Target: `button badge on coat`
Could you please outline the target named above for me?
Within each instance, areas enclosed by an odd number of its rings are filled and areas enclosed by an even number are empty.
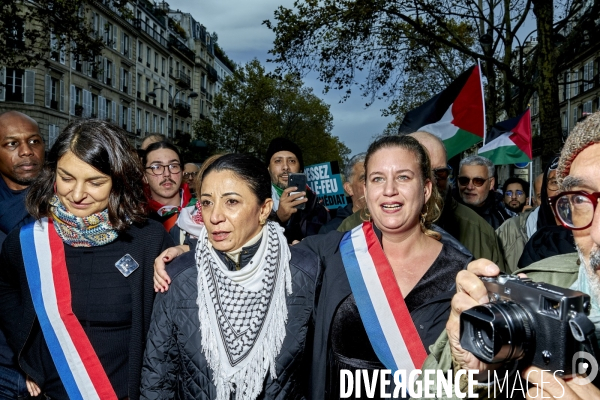
[[[116,262],[115,265],[120,272],[126,277],[127,277],[134,271],[139,267],[139,265],[133,258],[133,257],[128,254],[126,254],[126,255]]]

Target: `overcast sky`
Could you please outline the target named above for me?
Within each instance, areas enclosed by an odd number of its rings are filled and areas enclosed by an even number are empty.
[[[267,53],[272,46],[274,34],[262,24],[265,19],[273,19],[273,12],[280,5],[291,8],[294,0],[168,0],[171,8],[191,13],[193,17],[207,28],[209,32],[217,32],[219,44],[233,61],[239,64],[243,64],[255,58],[259,59],[268,70],[273,70],[275,65],[266,63]],[[353,154],[365,151],[373,136],[382,132],[391,118],[382,118],[380,110],[387,105],[381,101],[365,109],[366,99],[356,93],[344,103],[339,103],[343,93],[331,92],[326,95],[322,94],[322,85],[316,80],[316,76],[308,76],[304,80],[306,86],[313,87],[316,94],[329,104],[334,120],[333,134],[338,137],[351,149]]]

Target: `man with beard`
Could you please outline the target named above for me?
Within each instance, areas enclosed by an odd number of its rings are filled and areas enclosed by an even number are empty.
[[[591,298],[591,308],[589,318],[595,326],[596,338],[600,337],[600,211],[598,204],[600,192],[600,112],[596,112],[577,125],[568,137],[561,153],[556,174],[560,192],[553,202],[553,208],[562,225],[572,230],[577,248],[577,253],[558,255],[533,264],[515,272],[527,274],[528,278],[587,293]],[[422,369],[475,369],[484,372],[489,367],[460,346],[460,315],[463,311],[488,301],[487,290],[478,276],[496,276],[499,269],[489,261],[481,259],[470,263],[468,271],[461,271],[456,278],[457,293],[453,298],[451,312],[446,331],[438,340]],[[563,379],[552,375],[552,371],[543,371],[535,367],[530,367],[519,375],[526,378],[530,384],[538,385],[538,389],[529,390],[529,394],[542,398],[581,399],[600,398],[600,390],[591,383],[580,377]],[[446,346],[450,346],[450,352],[444,351]],[[543,380],[543,390],[538,390]],[[498,375],[504,376],[501,370]]]
[[[517,214],[521,213],[529,200],[528,193],[529,195],[529,183],[518,177],[509,177],[504,183],[502,188],[504,199],[504,204],[507,209]]]
[[[302,172],[304,167],[302,153],[299,147],[291,141],[282,137],[271,140],[266,153],[266,161],[272,184],[272,197],[274,204],[271,218],[280,223],[285,229],[285,235],[290,243],[296,240],[301,240],[308,236],[318,234],[320,228],[330,220],[329,212],[318,200],[316,195],[308,187],[304,188],[288,187],[288,180],[289,174]],[[302,204],[306,204],[304,209],[296,208]]]
[[[164,141],[150,144],[143,155],[142,160],[145,170],[144,181],[147,185],[146,192],[151,213],[149,217],[162,223],[164,227],[170,234],[176,244],[185,244],[185,233],[177,224],[179,214],[183,208],[194,205],[197,199],[192,196],[187,182],[182,184],[182,165],[179,150],[173,145]]]
[[[37,122],[25,114],[15,111],[9,111],[0,115],[0,187],[0,244],[9,232],[31,222],[32,218],[26,210],[25,205],[25,198],[30,184],[39,174],[44,162],[44,144]],[[27,395],[27,390],[25,386],[25,378],[20,372],[13,353],[7,344],[4,336],[0,330],[0,398],[20,398]]]

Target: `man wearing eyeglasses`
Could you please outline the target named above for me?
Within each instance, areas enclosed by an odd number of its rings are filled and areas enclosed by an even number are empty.
[[[190,187],[190,191],[193,187],[193,184],[194,180],[198,173],[199,169],[198,165],[194,163],[186,163],[185,162],[182,176],[183,178],[183,182],[189,184],[187,185]]]
[[[502,188],[504,199],[504,203],[506,208],[511,211],[518,214],[522,212],[529,199],[529,183],[520,178],[516,177],[509,177],[504,183]]]
[[[511,213],[506,210],[502,201],[497,199],[493,190],[495,183],[494,172],[495,174],[495,165],[488,159],[478,155],[473,155],[461,160],[459,166],[459,172],[457,180],[458,184],[458,195],[456,199],[463,204],[469,207],[484,219],[496,230],[503,222],[512,217]]]
[[[188,184],[183,182],[181,159],[179,151],[175,146],[166,141],[151,143],[141,158],[144,165],[144,181],[147,185],[147,193],[148,203],[151,210],[149,217],[162,223],[165,228],[177,244],[183,244],[185,236],[176,224],[180,211],[184,208],[195,204],[196,199],[192,197]]]
[[[568,137],[561,154],[556,172],[560,193],[550,198],[552,209],[562,225],[573,232],[577,252],[548,258],[516,272],[525,274],[534,281],[541,281],[562,287],[584,292],[592,297],[589,318],[595,326],[596,336],[600,333],[600,210],[598,204],[600,194],[600,112],[596,112],[577,125]],[[457,277],[456,285],[458,290],[452,301],[451,313],[445,334],[440,337],[423,368],[452,369],[478,369],[480,373],[489,367],[460,346],[460,314],[465,310],[488,301],[487,290],[478,276],[496,276],[500,270],[488,260],[481,259],[470,263],[468,271],[462,271]],[[570,377],[563,379],[553,375],[553,371],[544,371],[535,367],[529,367],[519,375],[527,378],[530,384],[541,386],[544,381],[543,390],[530,390],[529,395],[537,394],[538,398],[560,398],[566,400],[600,398],[600,390],[591,383],[581,378]],[[451,354],[442,350],[449,345]]]

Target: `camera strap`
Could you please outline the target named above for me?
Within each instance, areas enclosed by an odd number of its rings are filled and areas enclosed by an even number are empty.
[[[579,312],[576,316],[568,321],[573,335],[576,340],[584,345],[585,352],[590,353],[597,361],[600,354],[597,338],[595,332],[595,326],[591,320],[583,313]],[[600,387],[600,376],[598,374],[592,382],[596,387]]]

